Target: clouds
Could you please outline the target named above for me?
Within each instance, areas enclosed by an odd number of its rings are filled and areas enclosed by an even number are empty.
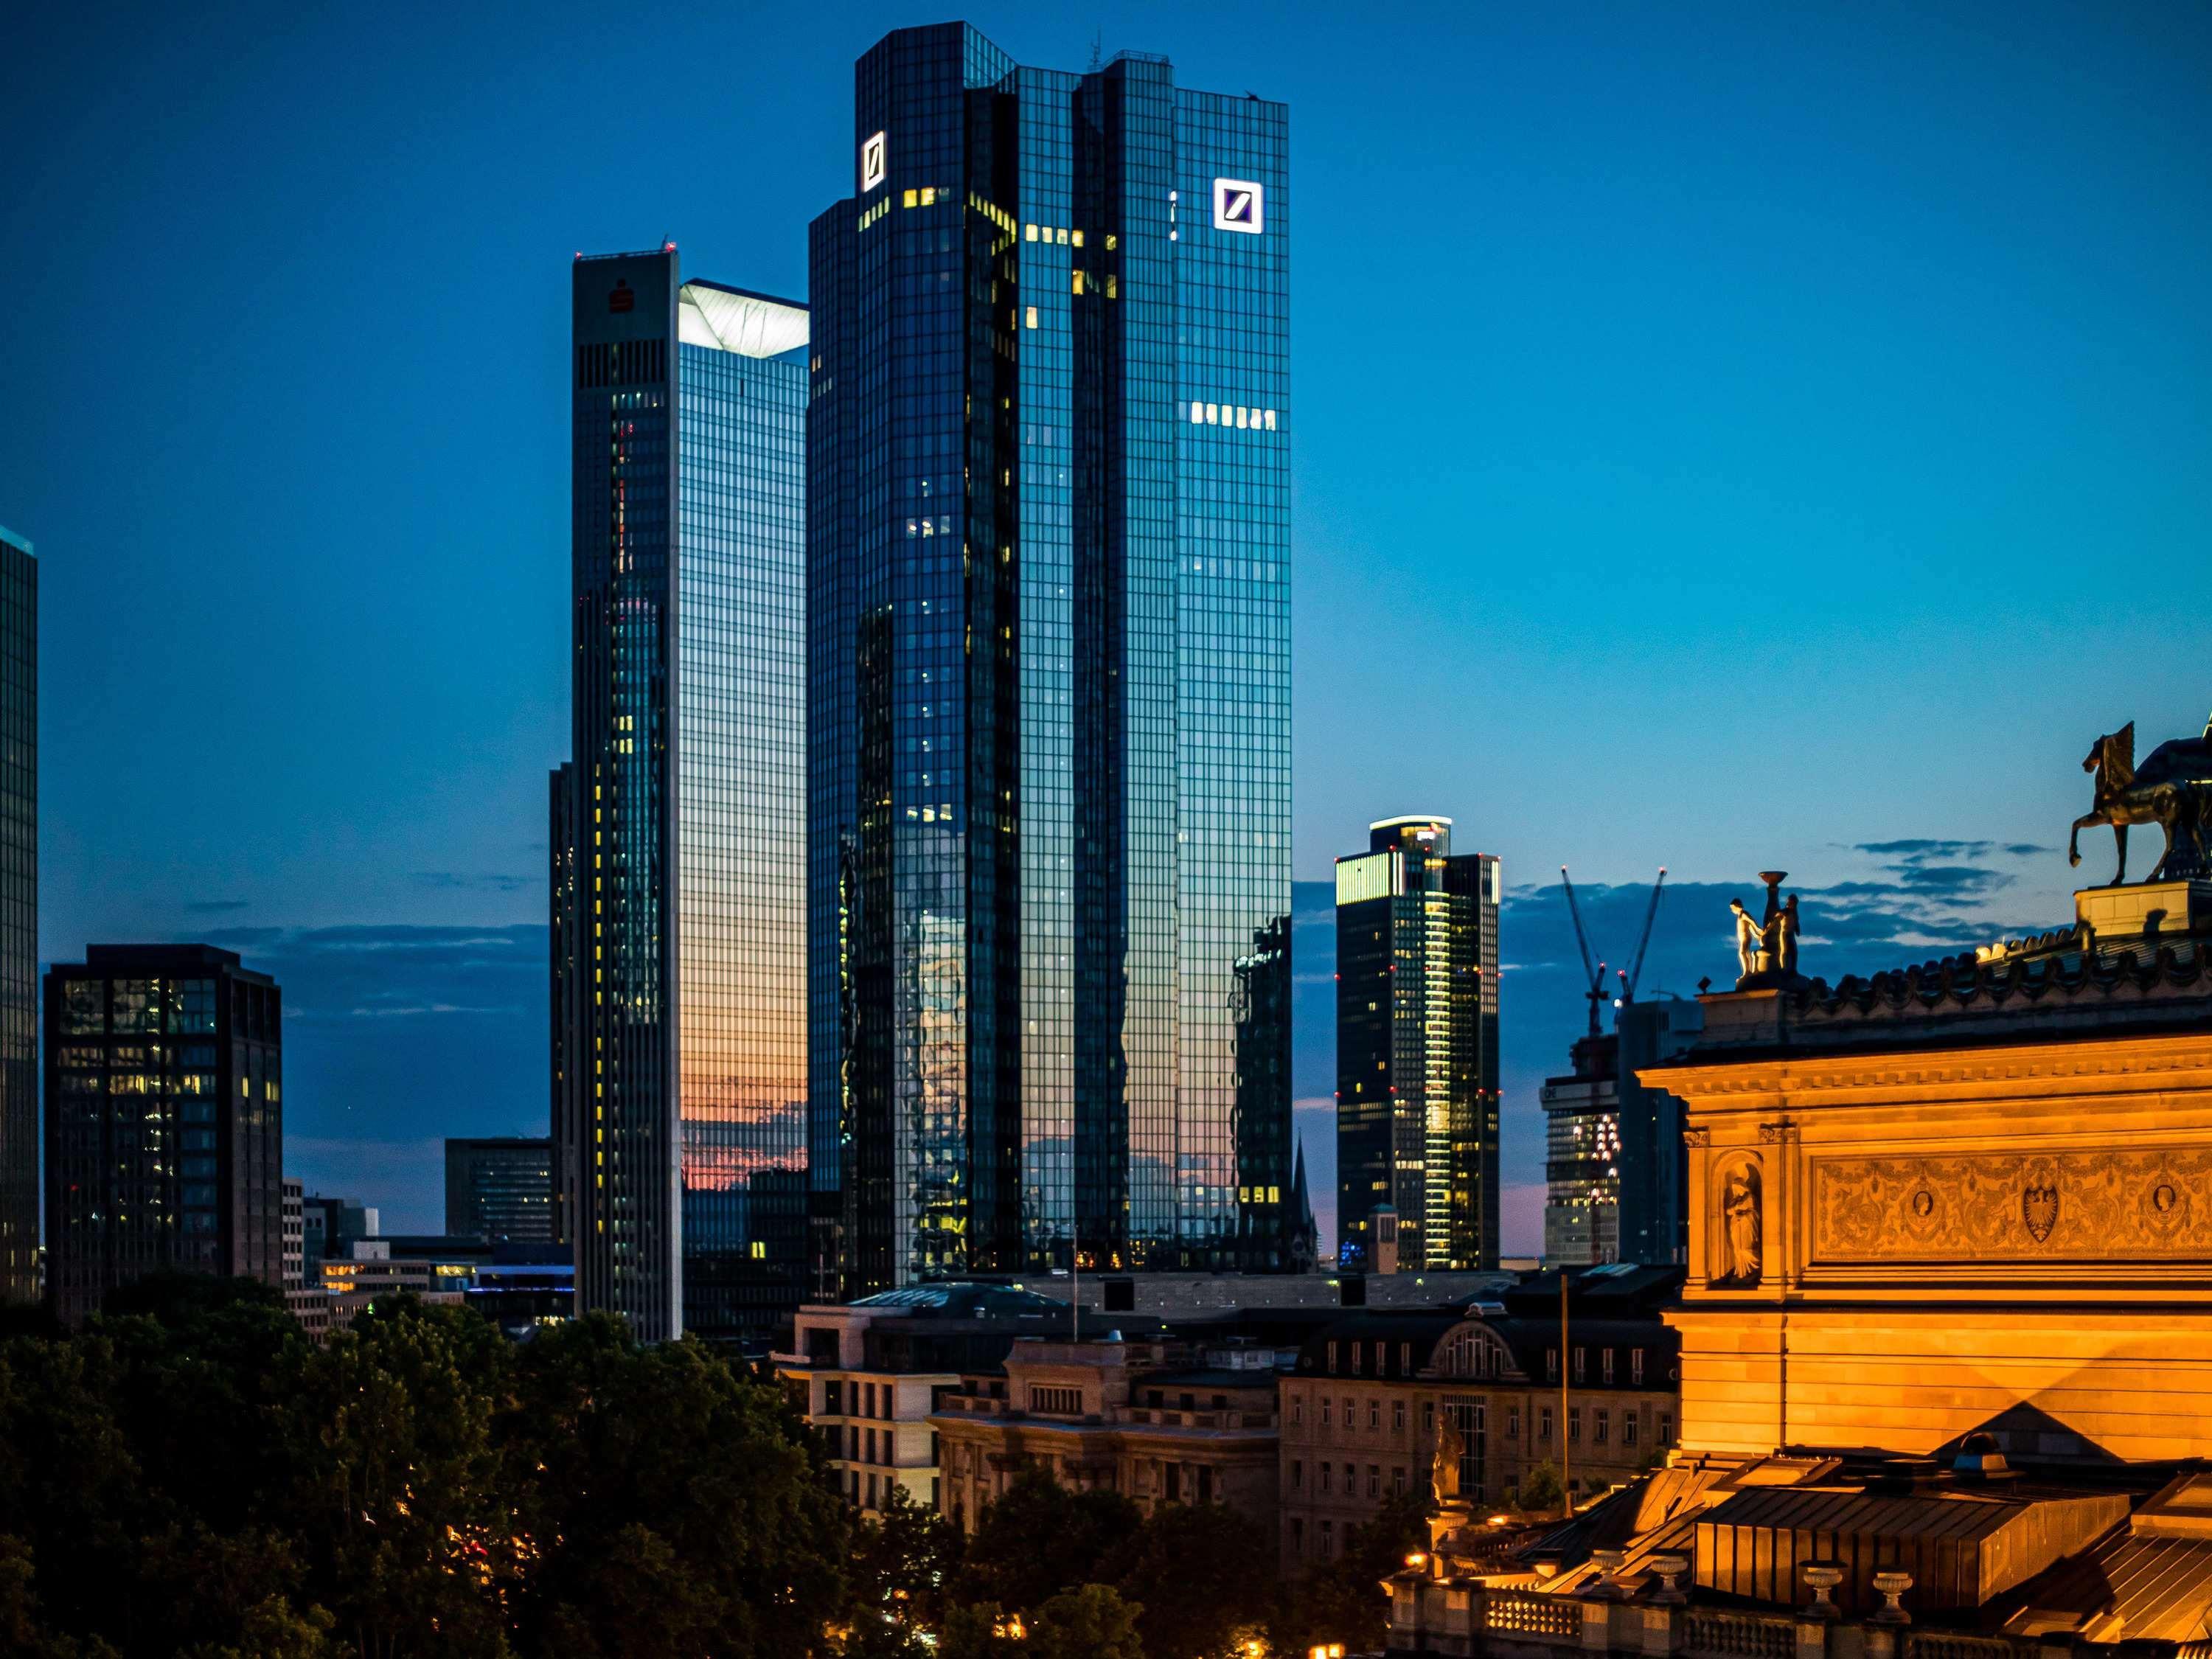
[[[1832,982],[1949,954],[1992,939],[2041,931],[2055,921],[2018,896],[2033,886],[2027,860],[2056,856],[2035,843],[1914,839],[1867,842],[1834,849],[1858,868],[1816,885],[1784,884],[1802,896],[1803,970]],[[1567,1070],[1570,1044],[1588,1028],[1587,981],[1562,886],[1555,883],[1508,889],[1501,909],[1502,1177],[1515,1196],[1502,1204],[1501,1224],[1508,1255],[1540,1250],[1544,1125],[1538,1098],[1544,1079]],[[1294,884],[1294,1086],[1317,1183],[1317,1149],[1335,1087],[1334,894],[1328,882]],[[1694,995],[1702,979],[1725,989],[1737,973],[1729,900],[1738,896],[1756,913],[1764,899],[1759,883],[1669,882],[1662,892],[1638,994]],[[1595,956],[1607,961],[1607,995],[1619,994],[1618,972],[1633,952],[1651,892],[1648,884],[1577,884],[1576,890]]]
[[[445,1134],[544,1133],[549,1096],[547,934],[544,926],[356,926],[314,928],[231,925],[204,935],[279,979],[287,1005],[287,1133],[294,1163],[433,1230],[439,1203],[437,1164],[428,1151]],[[1866,842],[1830,850],[1850,866],[1820,884],[1801,886],[1805,971],[1833,982],[2053,925],[2019,895],[2033,889],[2026,860],[2056,856],[2035,844],[1917,839]],[[1504,1244],[1510,1255],[1540,1249],[1544,1130],[1537,1094],[1545,1078],[1566,1070],[1570,1044],[1586,1028],[1586,985],[1563,888],[1555,884],[1508,889],[1502,910],[1503,1111]],[[1293,1093],[1324,1243],[1334,1237],[1334,895],[1332,883],[1293,884]],[[1759,884],[1669,883],[1662,896],[1638,994],[1693,995],[1702,978],[1725,988],[1736,972],[1728,900],[1760,904]],[[1608,991],[1635,945],[1651,889],[1636,883],[1577,886],[1594,953],[1608,960]]]
[[[496,927],[366,925],[323,927],[230,927],[202,935],[279,981],[285,1006],[287,1170],[311,1182],[357,1193],[386,1208],[387,1230],[437,1231],[441,1224],[441,1139],[448,1135],[545,1133],[550,1113],[548,936],[544,926]]]
[[[513,893],[544,884],[544,874],[528,875],[489,872],[465,875],[451,871],[413,872],[408,878],[416,886],[434,890]]]

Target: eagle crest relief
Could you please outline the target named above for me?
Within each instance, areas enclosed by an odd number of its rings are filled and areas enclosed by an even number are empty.
[[[2055,1184],[2026,1186],[2021,1195],[2022,1219],[2028,1232],[2039,1245],[2046,1242],[2057,1222],[2060,1205],[2059,1191]]]

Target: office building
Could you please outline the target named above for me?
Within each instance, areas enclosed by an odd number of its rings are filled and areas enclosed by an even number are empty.
[[[553,1239],[549,1139],[541,1138],[448,1138],[445,1144],[445,1225],[447,1235],[478,1237],[493,1245],[507,1243],[547,1243]]]
[[[38,785],[38,567],[29,542],[0,527],[0,1301],[29,1302],[40,1297],[37,831]]]
[[[1498,861],[1492,854],[1451,853],[1451,819],[1425,816],[1381,819],[1370,826],[1370,849],[1336,860],[1339,1228],[1340,1264],[1372,1272],[1387,1265],[1380,1235],[1395,1218],[1397,1271],[1494,1269],[1498,1259],[1499,1124]]]
[[[577,258],[574,264],[573,760],[550,781],[556,1123],[563,1230],[573,1243],[581,1306],[623,1313],[646,1339],[758,1331],[798,1305],[804,1279],[805,1085],[803,456],[807,315],[802,306],[683,276],[673,245],[646,252]]]
[[[1352,1312],[1312,1335],[1282,1387],[1280,1556],[1289,1576],[1340,1556],[1350,1535],[1391,1500],[1412,1492],[1455,1501],[1481,1517],[1518,1503],[1538,1470],[1584,1495],[1603,1492],[1660,1461],[1676,1438],[1678,1341],[1662,1318],[1683,1282],[1680,1270],[1613,1267],[1570,1275],[1567,1352],[1561,1352],[1559,1276],[1547,1274],[1462,1309]]]
[[[82,963],[53,964],[46,976],[45,1042],[46,1199],[51,1297],[58,1316],[73,1324],[96,1310],[107,1291],[153,1272],[191,1272],[283,1281],[281,997],[276,982],[227,951],[199,945],[90,945]]]
[[[305,1283],[305,1236],[303,1183],[295,1178],[283,1178],[280,1191],[282,1280],[288,1291]]]
[[[859,60],[851,143],[854,192],[814,221],[808,476],[810,1205],[817,1299],[850,1298],[916,1280],[1080,1262],[1101,1269],[1280,1268],[1289,1257],[1289,489],[1287,114],[1279,103],[1180,88],[1165,58],[1127,53],[1085,74],[1022,67],[969,27],[953,24],[894,32]]]
[[[1648,1069],[1681,1054],[1697,1042],[1703,1029],[1703,1010],[1696,1000],[1664,994],[1621,1004],[1615,1015],[1620,1071],[1616,1085],[1616,1138],[1618,1145],[1619,1260],[1648,1264],[1682,1264],[1686,1259],[1688,1232],[1687,1175],[1684,1152],[1684,1104],[1679,1097],[1643,1079]]]
[[[1274,1521],[1278,1501],[1278,1371],[1273,1351],[1255,1349],[1234,1355],[1251,1363],[1224,1364],[1166,1332],[1147,1338],[1072,1340],[1063,1334],[1017,1338],[1002,1364],[963,1376],[958,1387],[944,1391],[931,1418],[941,1461],[938,1512],[949,1524],[972,1532],[987,1508],[1028,1469],[1038,1469],[1076,1490],[1104,1488],[1127,1498],[1147,1518],[1169,1504],[1224,1504],[1264,1528]]]
[[[320,1262],[327,1257],[345,1255],[352,1241],[379,1237],[380,1220],[379,1209],[355,1198],[306,1194],[301,1200],[302,1271],[306,1283],[319,1283]]]
[[[1620,1261],[1619,1042],[1616,1035],[1601,1033],[1577,1038],[1571,1049],[1571,1073],[1547,1079],[1539,1092],[1547,1135],[1547,1200],[1544,1215],[1543,1261],[1552,1267],[1586,1266]]]

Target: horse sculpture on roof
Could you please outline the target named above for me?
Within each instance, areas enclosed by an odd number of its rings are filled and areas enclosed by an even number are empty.
[[[2082,765],[2094,776],[2092,811],[2073,822],[2069,848],[2069,865],[2080,865],[2078,840],[2081,829],[2103,825],[2113,829],[2119,860],[2112,885],[2124,884],[2128,829],[2134,824],[2156,823],[2166,832],[2166,848],[2147,879],[2212,878],[2212,848],[2207,845],[2205,830],[2212,820],[2212,721],[2201,738],[2172,740],[2158,746],[2138,769],[2134,761],[2135,729],[2133,721],[2096,739]]]

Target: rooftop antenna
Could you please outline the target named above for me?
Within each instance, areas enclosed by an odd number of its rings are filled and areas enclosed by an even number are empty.
[[[1585,998],[1589,1004],[1589,1036],[1594,1038],[1601,1035],[1600,1006],[1604,999],[1603,983],[1607,964],[1601,960],[1594,962],[1576,896],[1566,866],[1561,867],[1562,878],[1588,982]]]
[[[1094,31],[1094,39],[1088,65],[1088,71],[1096,72],[1103,67],[1103,29]]]

